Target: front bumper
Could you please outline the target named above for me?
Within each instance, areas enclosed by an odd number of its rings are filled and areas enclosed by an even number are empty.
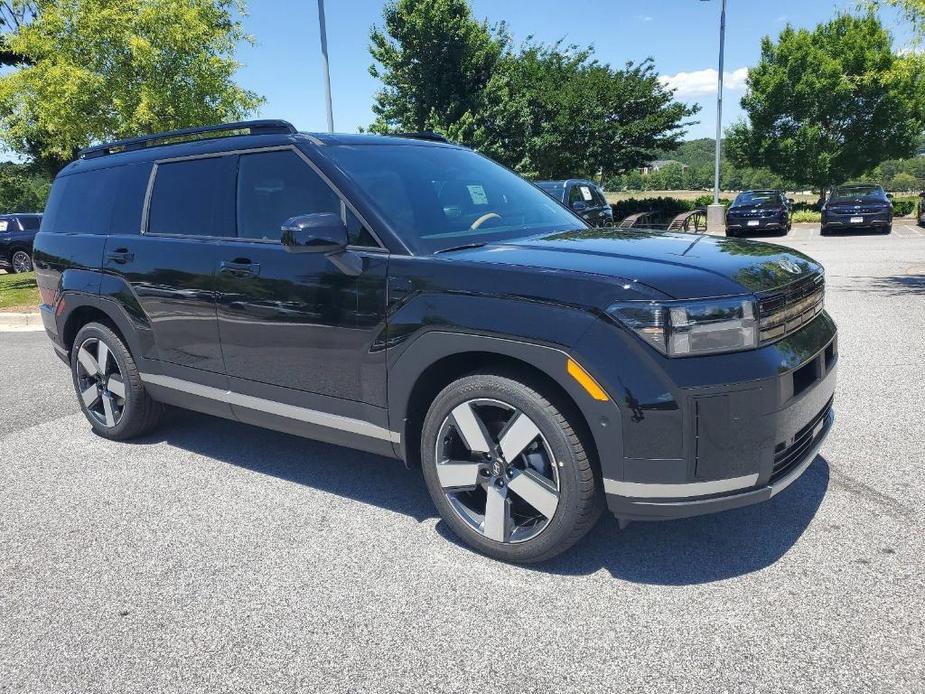
[[[644,350],[604,362],[588,357],[588,363],[603,363],[607,370],[597,374],[620,411],[620,428],[609,427],[603,417],[595,428],[606,499],[611,512],[622,519],[657,520],[705,514],[767,500],[797,479],[812,461],[832,425],[837,368],[837,332],[834,324],[824,311],[795,333],[758,350],[695,358],[669,360]],[[592,331],[581,347],[607,343],[602,331]],[[612,433],[603,446],[601,440],[604,431]]]

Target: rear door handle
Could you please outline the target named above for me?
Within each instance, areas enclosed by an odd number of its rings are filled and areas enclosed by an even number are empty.
[[[106,254],[106,259],[115,263],[124,264],[130,262],[134,259],[134,253],[125,248],[119,248]]]
[[[247,260],[242,259],[233,261],[221,261],[219,269],[219,273],[228,274],[237,277],[255,277],[259,275],[260,271],[260,265]]]

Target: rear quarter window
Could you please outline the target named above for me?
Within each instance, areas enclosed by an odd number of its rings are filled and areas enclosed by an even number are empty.
[[[98,234],[119,233],[139,233],[143,203],[151,167],[151,163],[140,163],[99,169],[60,176],[54,182],[41,222],[41,232]]]

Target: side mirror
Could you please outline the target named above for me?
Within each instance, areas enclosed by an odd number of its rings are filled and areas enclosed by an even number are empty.
[[[893,193],[888,193],[886,194],[887,198],[892,199],[894,197]]]
[[[787,200],[788,204],[792,205],[795,204],[795,200],[792,198],[788,198]]]
[[[571,205],[572,210],[579,212],[586,210],[588,206],[585,202],[581,200],[576,200]]]
[[[330,254],[339,252],[344,250],[348,244],[348,235],[347,230],[339,215],[332,213],[314,213],[290,218],[283,225],[281,231],[281,242],[285,250],[294,253],[321,253]]]

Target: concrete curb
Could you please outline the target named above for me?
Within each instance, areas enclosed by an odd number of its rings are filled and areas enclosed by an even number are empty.
[[[27,332],[42,331],[44,328],[40,313],[6,313],[0,312],[0,332]]]

